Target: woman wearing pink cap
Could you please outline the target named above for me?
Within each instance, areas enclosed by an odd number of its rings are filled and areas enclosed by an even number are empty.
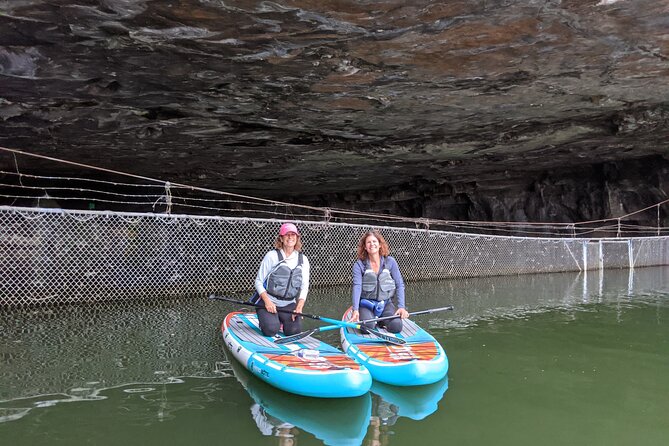
[[[258,305],[257,312],[260,328],[265,336],[275,336],[283,324],[283,331],[287,336],[301,332],[301,317],[283,312],[277,312],[277,307],[289,311],[302,312],[309,288],[310,266],[307,257],[300,251],[302,247],[301,238],[297,227],[292,223],[283,223],[274,244],[275,248],[265,255],[260,265],[255,282],[255,287],[259,297],[255,303]]]

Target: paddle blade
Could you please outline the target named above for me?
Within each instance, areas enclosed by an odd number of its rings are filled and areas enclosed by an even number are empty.
[[[304,331],[296,334],[275,339],[274,342],[276,344],[286,344],[291,343],[312,335],[318,332],[320,328],[315,328],[310,330]]]
[[[406,343],[406,341],[405,340],[392,335],[389,335],[381,332],[375,329],[367,328],[364,329],[371,334],[372,334],[385,341],[396,345],[401,345]]]

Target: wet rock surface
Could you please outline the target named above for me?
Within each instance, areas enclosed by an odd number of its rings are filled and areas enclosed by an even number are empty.
[[[0,1],[0,142],[2,146],[154,178],[287,201],[447,219],[577,221],[619,215],[665,199],[669,121],[669,2],[653,0],[481,1],[237,1],[205,0],[159,1],[128,0],[48,1]],[[87,174],[74,166],[23,158],[18,166],[25,173]],[[15,170],[14,158],[0,153],[2,170]]]

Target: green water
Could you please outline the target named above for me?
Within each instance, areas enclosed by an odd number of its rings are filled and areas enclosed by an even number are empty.
[[[227,361],[218,330],[223,315],[236,307],[200,298],[149,304],[112,304],[89,307],[28,310],[0,313],[0,445],[175,445],[208,444],[253,445],[440,445],[447,444],[470,445],[665,445],[669,435],[669,268],[647,268],[576,274],[556,274],[473,279],[409,284],[407,297],[411,310],[454,304],[456,311],[417,317],[417,322],[429,331],[445,346],[451,363],[448,380],[423,388],[404,389],[376,384],[371,393],[356,399],[322,400],[299,397],[278,391],[249,375],[235,362]],[[347,289],[313,292],[305,311],[336,317],[348,306]],[[336,344],[336,333],[327,331],[322,338]],[[307,328],[318,323],[305,320]]]

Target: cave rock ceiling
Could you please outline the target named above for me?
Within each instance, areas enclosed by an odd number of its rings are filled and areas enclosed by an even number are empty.
[[[659,162],[665,168],[669,127],[669,0],[584,0],[328,1],[320,0],[260,1],[206,0],[6,0],[0,2],[0,146],[165,180],[264,197],[316,202],[324,197],[387,191],[413,199],[424,191],[461,191],[521,183],[530,177],[546,178],[547,172],[578,172],[588,166],[623,165],[633,159],[642,182],[644,169]],[[74,167],[34,159],[20,165],[26,171],[46,173],[68,172]],[[3,154],[3,168],[13,168]]]

